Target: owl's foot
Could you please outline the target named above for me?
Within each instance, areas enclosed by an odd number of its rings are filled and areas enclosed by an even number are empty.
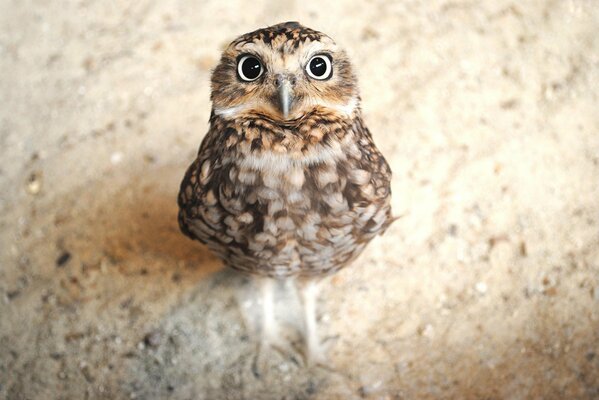
[[[329,361],[327,357],[327,353],[326,346],[323,346],[321,342],[313,342],[319,339],[315,338],[312,343],[307,343],[305,351],[305,358],[306,366],[310,367],[315,366],[319,366],[328,367]]]

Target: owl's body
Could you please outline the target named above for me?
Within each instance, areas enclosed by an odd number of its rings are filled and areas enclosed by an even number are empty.
[[[319,275],[337,271],[358,255],[372,238],[386,228],[390,221],[389,167],[375,146],[358,113],[351,118],[340,119],[323,110],[285,127],[264,119],[245,118],[241,121],[227,121],[217,116],[212,117],[210,130],[203,142],[196,160],[188,170],[182,185],[180,197],[180,224],[186,234],[205,243],[229,266],[252,273],[272,276]]]
[[[229,266],[256,275],[268,277],[300,276],[305,278],[326,275],[344,267],[359,254],[373,237],[385,230],[392,220],[390,202],[390,168],[374,144],[370,133],[362,120],[355,78],[345,54],[325,35],[294,23],[286,23],[248,33],[231,43],[214,72],[212,80],[212,111],[209,131],[201,145],[196,159],[186,172],[179,195],[179,224],[185,234],[204,243]]]

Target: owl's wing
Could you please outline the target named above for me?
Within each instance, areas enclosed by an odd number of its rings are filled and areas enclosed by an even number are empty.
[[[196,158],[188,168],[181,183],[178,198],[179,211],[178,220],[180,229],[186,236],[206,244],[210,237],[214,237],[221,228],[221,221],[222,208],[215,199],[218,194],[218,185],[222,172],[222,154],[218,152],[219,147],[216,142],[222,134],[219,126],[211,125],[210,129],[203,139]]]
[[[247,190],[233,182],[236,172],[234,164],[229,161],[236,156],[230,151],[235,144],[229,140],[238,137],[235,129],[225,126],[217,121],[211,121],[211,127],[201,144],[197,157],[188,169],[181,184],[178,200],[179,210],[178,220],[181,231],[189,237],[208,245],[212,250],[221,255],[228,250],[242,252],[248,244],[243,232],[260,227],[260,215],[264,214],[263,206],[247,200]]]
[[[344,195],[351,203],[353,209],[357,216],[355,237],[367,242],[373,237],[384,232],[395,219],[392,215],[391,202],[391,187],[392,171],[385,158],[376,146],[368,129],[360,119],[358,125],[360,141],[359,146],[361,157],[353,162],[355,171],[350,171],[349,175],[358,171],[368,171],[370,178],[366,180],[356,179],[346,186]]]
[[[198,158],[196,158],[193,163],[189,166],[181,183],[178,198],[179,211],[178,218],[179,227],[182,233],[192,239],[199,240],[205,244],[206,242],[198,237],[191,231],[188,220],[187,215],[190,214],[193,208],[193,204],[197,203],[198,197],[196,194],[197,188],[197,180],[199,171],[198,171],[200,163]]]

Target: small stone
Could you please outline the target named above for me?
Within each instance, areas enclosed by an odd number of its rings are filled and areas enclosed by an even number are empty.
[[[371,395],[372,394],[379,392],[381,390],[382,382],[381,380],[375,382],[371,385],[364,385],[362,386],[358,389],[360,396],[365,398]],[[380,399],[387,399],[384,397],[377,397]]]
[[[110,158],[110,162],[114,165],[120,164],[122,161],[124,156],[122,152],[116,152],[112,154]]]
[[[458,228],[456,224],[450,224],[448,230],[448,234],[453,237],[457,236]]]
[[[426,324],[420,331],[421,335],[429,339],[432,339],[434,335],[434,329],[432,325],[430,324]]]
[[[121,305],[119,305],[121,309],[126,309],[130,307],[133,303],[134,300],[133,297],[128,297],[119,304]]]
[[[309,380],[308,384],[306,388],[306,393],[309,395],[315,394],[317,389],[316,386],[316,385],[313,380]]]
[[[506,110],[515,108],[518,104],[518,100],[513,98],[505,100],[499,103],[501,108]]]
[[[143,343],[147,346],[152,348],[156,348],[157,347],[161,344],[162,340],[162,335],[159,331],[155,330],[150,332],[145,335]]]
[[[288,372],[289,370],[289,365],[285,363],[282,363],[278,365],[278,369],[282,372]]]
[[[56,260],[56,266],[58,267],[62,267],[67,264],[71,257],[71,254],[67,251],[63,251]]]
[[[94,376],[92,375],[90,367],[85,363],[81,363],[80,365],[80,369],[84,377],[88,383],[93,383],[95,380]]]
[[[483,294],[487,293],[488,287],[486,283],[481,281],[482,282],[477,282],[475,285],[475,289],[478,293]]]
[[[526,244],[523,240],[521,243],[520,241],[519,250],[520,256],[525,257],[527,257],[528,253]]]
[[[34,172],[29,176],[26,187],[27,188],[27,192],[32,195],[36,195],[40,192],[42,184],[42,181],[41,174],[37,172]]]
[[[19,296],[20,292],[19,288],[14,290],[8,291],[6,294],[6,296],[8,299],[10,301]]]

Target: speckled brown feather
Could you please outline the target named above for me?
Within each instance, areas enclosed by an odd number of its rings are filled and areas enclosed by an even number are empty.
[[[253,109],[230,118],[221,117],[213,112],[210,119],[210,128],[201,145],[196,159],[185,174],[179,195],[179,224],[185,234],[206,244],[230,267],[256,274],[275,276],[310,276],[334,272],[345,266],[360,253],[373,237],[383,232],[392,221],[390,201],[390,168],[374,144],[370,133],[363,123],[359,107],[353,108],[348,116],[326,106],[311,106],[295,119],[282,121],[274,115]],[[285,41],[320,40],[324,35],[300,26],[283,24],[244,35],[232,43],[233,48],[240,43],[263,41],[266,46],[272,46],[283,34]],[[345,71],[345,75],[352,76],[351,71]]]
[[[303,26],[297,22],[293,21],[274,25],[269,27],[256,30],[243,35],[232,42],[236,45],[257,42],[265,43],[275,49],[275,44],[286,42],[292,44],[293,48],[297,49],[300,44],[308,40],[314,41],[318,41],[327,36],[322,33]]]

